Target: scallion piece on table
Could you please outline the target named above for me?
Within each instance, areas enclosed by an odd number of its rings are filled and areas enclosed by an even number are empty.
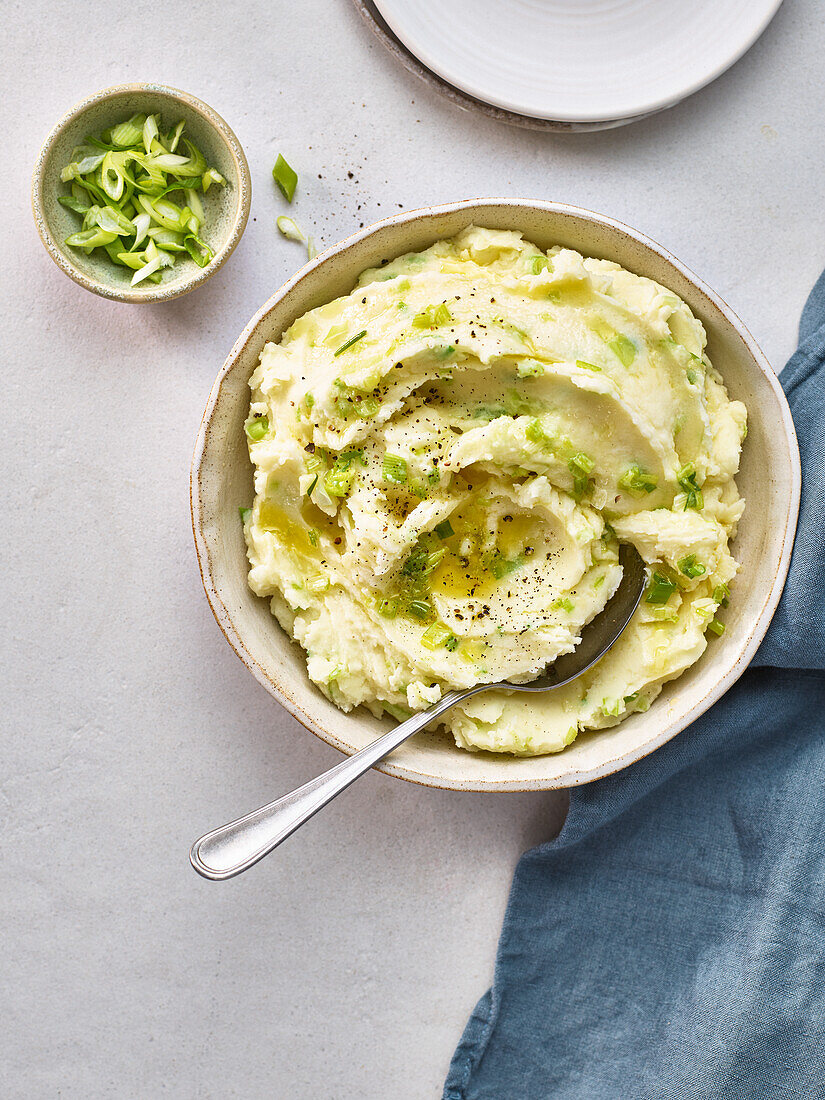
[[[145,280],[159,282],[165,269],[173,266],[178,255],[188,256],[202,268],[214,259],[214,252],[201,236],[207,217],[201,198],[212,184],[226,185],[224,177],[207,163],[201,151],[182,135],[185,124],[182,120],[164,136],[158,115],[136,114],[97,136],[90,136],[73,151],[70,163],[61,170],[61,180],[71,185],[71,195],[58,196],[60,204],[83,217],[81,228],[66,239],[66,244],[90,254],[95,248],[103,248],[114,264],[131,269],[133,286]]]
[[[293,199],[298,180],[297,174],[281,154],[279,154],[272,172],[273,178],[279,188],[287,201],[291,203]]]
[[[279,216],[276,220],[277,227],[280,233],[287,239],[301,243],[305,243],[306,238],[296,223],[292,218],[285,216]]]

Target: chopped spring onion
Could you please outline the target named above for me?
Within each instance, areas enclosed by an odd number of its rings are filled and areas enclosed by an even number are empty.
[[[583,452],[578,452],[569,461],[568,465],[572,473],[579,475],[588,475],[594,470],[595,461]]]
[[[297,174],[281,154],[279,154],[272,172],[273,178],[287,202],[292,202],[296,188],[298,180]]]
[[[721,636],[725,631],[725,625],[718,620],[714,618],[708,625],[707,629],[713,632],[717,636]]]
[[[634,493],[650,493],[654,491],[658,483],[657,478],[643,470],[638,464],[632,463],[618,481],[618,487]]]
[[[292,218],[285,216],[279,216],[276,220],[277,228],[282,235],[289,240],[301,243],[305,243],[306,239],[303,233]]]
[[[547,268],[548,264],[548,260],[546,256],[542,254],[535,255],[530,258],[530,270],[533,275],[537,275]]]
[[[264,438],[268,432],[269,428],[268,418],[265,415],[254,418],[245,425],[246,434],[251,441],[258,442]]]
[[[208,168],[203,174],[201,178],[201,187],[204,194],[206,194],[213,183],[223,185],[227,184],[225,178],[214,168]]]
[[[568,613],[572,612],[574,608],[573,602],[569,598],[565,597],[555,601],[552,608],[563,610]]]
[[[636,346],[625,334],[618,334],[614,339],[610,340],[608,345],[625,367],[629,367],[635,358],[636,352]]]
[[[163,270],[174,265],[177,256],[188,256],[202,268],[214,258],[213,250],[200,237],[206,218],[201,196],[214,183],[225,185],[227,180],[214,168],[210,168],[201,152],[184,137],[185,155],[178,150],[185,123],[181,120],[166,136],[161,132],[159,116],[136,114],[97,136],[90,136],[73,151],[71,162],[61,170],[61,180],[71,184],[71,195],[58,196],[61,205],[84,217],[81,231],[66,238],[66,244],[90,254],[94,248],[103,248],[114,264],[132,271],[132,286],[148,280],[154,283],[161,281]],[[178,192],[181,204],[166,197]]]
[[[524,564],[526,560],[524,555],[520,554],[511,559],[505,558],[499,551],[491,556],[489,563],[489,568],[495,578],[499,580],[513,572]]]
[[[437,306],[431,305],[413,318],[412,323],[413,327],[426,329],[439,327],[448,324],[453,318],[445,302]]]
[[[590,487],[590,480],[589,476],[593,469],[595,464],[592,458],[580,451],[568,461],[568,467],[574,478],[574,495],[578,498],[586,494]]]
[[[313,595],[318,595],[326,591],[330,588],[330,582],[328,578],[320,573],[314,573],[306,579],[305,585],[308,592]]]
[[[77,213],[85,215],[89,208],[88,202],[74,196],[59,195],[58,202],[65,207],[72,210]]]
[[[663,622],[678,622],[678,611],[674,608],[663,606],[653,608],[652,614],[654,621]]]
[[[676,589],[677,585],[667,577],[658,572],[654,571],[645,598],[645,602],[654,605],[661,605],[667,603],[670,597]]]
[[[703,495],[698,484],[694,465],[690,463],[680,469],[677,476],[677,482],[686,495],[684,507],[685,512],[690,509],[702,510],[704,506]]]
[[[196,234],[189,234],[184,239],[183,243],[186,250],[199,267],[203,268],[208,265],[214,255],[211,249]]]
[[[550,442],[550,438],[544,430],[539,420],[533,420],[527,426],[525,430],[525,434],[528,440],[541,444],[546,444]]]
[[[250,517],[252,513],[252,509],[244,506],[239,506],[239,513],[242,524],[246,524]]]
[[[380,600],[377,607],[379,614],[386,618],[391,619],[395,618],[398,612],[399,602],[397,598],[386,598]]]
[[[592,371],[601,372],[603,368],[587,361],[581,360],[576,360],[576,366],[581,369],[587,369]]]
[[[453,527],[448,519],[441,522],[434,527],[434,533],[442,540],[449,538],[454,534]]]
[[[522,361],[517,364],[516,369],[517,377],[522,378],[533,377],[545,374],[545,369],[543,365],[537,362],[529,361]]]
[[[130,119],[111,128],[110,135],[112,144],[121,150],[137,145],[141,142],[146,116],[141,114],[135,114]]]
[[[324,486],[328,494],[332,497],[345,497],[349,493],[357,472],[352,467],[357,458],[363,462],[362,451],[347,451],[338,455],[332,467],[326,474],[324,480]]]
[[[367,330],[363,330],[356,334],[335,350],[334,355],[336,357],[342,354],[367,335]]]
[[[441,623],[432,623],[424,632],[421,638],[421,643],[427,648],[433,650],[446,646],[452,650],[457,647],[458,641],[447,626]],[[454,644],[450,645],[451,639]]]
[[[408,613],[420,621],[425,621],[431,617],[433,613],[432,607],[428,601],[417,599],[409,602],[407,609]]]
[[[404,485],[407,481],[408,473],[407,462],[403,457],[393,454],[385,454],[382,467],[382,474],[384,481],[397,485]]]
[[[721,584],[716,586],[713,593],[713,600],[718,604],[724,607],[728,607],[730,592],[728,586],[725,584]]]
[[[682,558],[678,561],[678,565],[680,572],[689,578],[694,579],[703,576],[706,572],[706,566],[696,560],[695,553]]]

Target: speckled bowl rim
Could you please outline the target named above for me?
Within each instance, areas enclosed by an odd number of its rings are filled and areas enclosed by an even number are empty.
[[[355,748],[321,725],[299,705],[289,690],[288,675],[279,684],[250,654],[214,582],[209,548],[203,533],[200,477],[211,421],[224,383],[260,322],[311,272],[388,225],[396,225],[458,212],[505,206],[528,209],[580,218],[625,235],[655,253],[691,283],[719,312],[742,340],[777,399],[789,459],[790,475],[781,549],[770,586],[753,614],[753,621],[734,661],[720,679],[679,718],[665,723],[658,734],[597,765],[556,777],[496,781],[451,780],[387,761],[375,766],[380,772],[424,786],[476,792],[518,792],[567,788],[582,785],[615,773],[646,757],[693,723],[733,686],[745,671],[767,631],[785,585],[794,542],[801,495],[801,464],[794,422],[780,381],[748,329],[724,300],[665,248],[628,225],[602,214],[567,204],[532,199],[491,197],[468,200],[411,210],[383,219],[342,240],[305,265],[259,308],[234,344],[212,387],[196,440],[190,472],[190,503],[193,534],[202,582],[211,610],[226,640],[259,683],[308,730],[346,755],[352,754]],[[351,713],[349,721],[357,721],[357,712]]]
[[[136,82],[111,86],[86,97],[69,110],[50,131],[39,152],[32,178],[31,202],[35,222],[39,235],[50,256],[61,270],[80,286],[104,298],[129,303],[153,303],[171,300],[189,292],[202,284],[218,270],[235,249],[246,227],[251,207],[251,176],[247,159],[239,140],[222,116],[202,100],[180,89],[157,83]],[[151,289],[137,290],[121,289],[89,276],[72,263],[55,238],[45,214],[43,195],[45,165],[53,145],[67,127],[92,106],[115,95],[144,93],[162,95],[181,102],[201,115],[221,137],[232,158],[237,174],[237,203],[230,233],[207,267],[196,269],[186,281],[166,286],[162,283]]]

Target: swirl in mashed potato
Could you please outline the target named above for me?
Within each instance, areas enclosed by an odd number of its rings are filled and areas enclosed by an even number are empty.
[[[471,699],[442,718],[461,747],[527,755],[560,751],[583,730],[604,728],[649,705],[663,685],[701,657],[738,566],[727,549],[744,507],[734,481],[747,422],[744,405],[731,400],[705,353],[704,327],[674,293],[615,264],[557,247],[544,253],[515,233],[471,227],[458,236],[364,273],[352,293],[307,313],[264,350],[251,380],[252,402],[246,428],[255,475],[255,502],[245,521],[252,591],[271,600],[272,613],[306,651],[309,677],[343,710],[359,705],[400,718],[434,703],[445,690],[488,682],[529,680],[578,643],[582,629],[604,606],[619,584],[618,543],[632,542],[649,566],[649,588],[631,623],[613,650],[582,678],[549,694],[530,696],[498,690]]]

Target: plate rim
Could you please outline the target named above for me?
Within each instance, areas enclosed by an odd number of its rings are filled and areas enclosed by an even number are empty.
[[[371,32],[386,50],[403,68],[430,88],[462,110],[478,112],[505,124],[538,132],[553,133],[574,133],[595,132],[622,127],[651,116],[654,112],[626,117],[579,123],[525,115],[503,109],[484,100],[473,97],[426,66],[395,34],[380,14],[373,0],[352,0],[353,5]]]
[[[407,41],[389,13],[383,10],[384,0],[371,0],[375,7],[394,35],[409,53],[438,78],[472,99],[521,118],[572,125],[619,123],[625,119],[632,121],[671,107],[706,87],[735,65],[755,44],[773,20],[784,0],[771,0],[768,10],[754,30],[708,74],[690,83],[677,93],[659,97],[638,105],[629,114],[622,112],[605,118],[604,113],[591,111],[536,113],[513,101],[491,98],[478,87],[457,80],[455,75],[446,72]]]

